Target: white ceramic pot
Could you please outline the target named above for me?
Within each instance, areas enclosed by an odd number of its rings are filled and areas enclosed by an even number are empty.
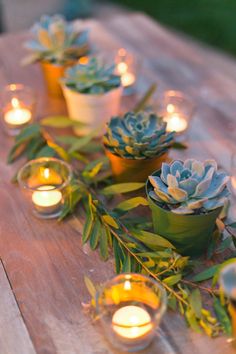
[[[92,130],[98,128],[101,132],[102,135],[104,132],[105,123],[109,121],[111,117],[119,114],[120,108],[122,89],[121,87],[112,90],[106,93],[98,95],[90,94],[84,94],[76,92],[65,86],[62,86],[63,93],[66,101],[68,113],[70,118],[87,124],[87,127],[83,128],[75,128],[74,130],[77,135],[81,135],[88,134]]]

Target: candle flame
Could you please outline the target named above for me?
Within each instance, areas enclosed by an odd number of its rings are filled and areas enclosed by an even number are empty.
[[[11,102],[12,106],[12,107],[16,109],[19,108],[20,104],[19,105],[19,100],[16,98],[12,98]]]
[[[131,282],[128,280],[126,280],[124,284],[124,290],[131,290]]]
[[[117,70],[121,75],[127,72],[128,68],[128,66],[125,62],[121,62],[117,64]]]
[[[175,109],[175,106],[172,104],[168,104],[167,107],[167,112],[170,113],[174,113]]]
[[[78,60],[79,64],[84,65],[86,65],[89,61],[89,60],[88,56],[83,56]]]
[[[44,172],[44,176],[47,180],[48,179],[50,175],[50,171],[49,168],[45,168],[43,174]]]

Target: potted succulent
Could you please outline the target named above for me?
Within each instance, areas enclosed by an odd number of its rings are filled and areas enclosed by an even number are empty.
[[[159,117],[153,113],[145,112],[137,112],[139,113],[128,112],[122,117],[117,116],[111,118],[110,122],[107,125],[106,132],[103,139],[106,154],[110,160],[113,174],[117,182],[129,182],[131,181],[142,182],[146,181],[147,177],[156,169],[160,168],[163,161],[165,161],[167,157],[167,153],[173,142],[174,132],[168,133],[166,131],[166,123]]]
[[[161,170],[154,172],[149,178],[146,185],[146,190],[152,215],[155,232],[168,239],[182,255],[195,256],[202,254],[209,244],[215,227],[216,220],[225,204],[228,200],[229,192],[227,187],[227,183],[229,179],[225,172],[217,170],[217,163],[213,160],[208,160],[201,162],[193,159],[189,159],[183,162],[178,160],[174,161],[169,164],[163,162]]]
[[[75,129],[76,134],[81,135],[89,133],[93,128],[103,128],[110,117],[119,113],[122,89],[121,84],[120,77],[114,74],[114,66],[107,66],[101,61],[95,58],[91,58],[86,65],[78,64],[66,70],[65,77],[61,80],[63,92],[67,105],[68,112],[71,119],[87,124],[85,128]]]
[[[81,57],[86,55],[89,51],[88,36],[88,31],[80,31],[75,28],[75,24],[66,22],[63,16],[59,15],[49,16],[45,15],[41,17],[39,22],[35,23],[32,29],[33,38],[25,43],[25,47],[32,52],[32,53],[23,60],[23,64],[29,64],[35,62],[39,62],[41,66],[48,88],[49,93],[54,96],[62,96],[59,80],[63,75],[66,68],[74,64]]]

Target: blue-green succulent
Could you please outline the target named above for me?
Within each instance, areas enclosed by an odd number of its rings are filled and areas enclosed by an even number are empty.
[[[164,163],[162,165],[160,176],[149,176],[149,180],[154,190],[149,191],[149,196],[160,204],[168,206],[168,209],[175,213],[182,214],[195,214],[206,213],[216,208],[223,207],[228,200],[229,192],[227,186],[230,177],[224,172],[218,170],[216,161],[212,160],[208,160],[201,162],[194,159],[188,159],[183,162],[178,160],[171,162],[170,164]]]
[[[153,113],[147,112],[141,112],[137,113],[129,112],[122,117],[117,116],[111,118],[110,122],[107,125],[106,132],[103,138],[104,145],[110,152],[123,158],[132,159],[145,159],[157,157],[165,153],[172,144],[173,142],[174,132],[168,133],[166,131],[166,124],[161,117],[159,117]]]
[[[114,74],[115,66],[108,66],[100,60],[96,58],[91,58],[87,64],[78,64],[74,66],[67,69],[65,73],[65,77],[61,80],[64,85],[73,90],[81,93],[92,94],[101,94],[109,91],[113,89],[117,88],[121,85],[120,76]]]
[[[73,23],[66,22],[63,16],[59,15],[49,16],[45,15],[41,17],[39,22],[35,23],[31,30],[33,38],[25,43],[25,47],[31,51],[31,54],[23,60],[25,64],[43,60],[58,64],[62,64],[68,61],[77,59],[82,56],[87,54],[89,49],[88,38],[88,31],[79,31],[75,28]]]

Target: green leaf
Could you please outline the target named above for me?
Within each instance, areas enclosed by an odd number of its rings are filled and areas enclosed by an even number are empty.
[[[119,226],[113,217],[109,215],[103,215],[102,218],[105,223],[115,228],[116,229],[120,228],[119,227]]]
[[[10,165],[12,163],[24,153],[26,149],[26,145],[21,144],[23,143],[18,144],[18,143],[14,145],[11,149],[8,155],[7,161]]]
[[[182,276],[182,274],[175,274],[177,275],[173,275],[163,279],[163,282],[169,286],[172,286],[176,284],[181,280]]]
[[[104,188],[101,192],[105,195],[110,195],[126,193],[140,189],[143,187],[144,187],[145,183],[121,183],[117,184],[114,184]]]
[[[43,148],[38,151],[35,157],[37,158],[42,157],[54,157],[56,154],[55,150],[50,147],[47,145],[46,144]]]
[[[130,254],[126,254],[125,260],[123,264],[122,271],[122,273],[130,273],[131,271],[131,259]]]
[[[45,145],[45,140],[40,136],[36,136],[38,137],[33,138],[27,143],[26,150],[26,155],[28,160],[31,160],[35,158],[37,154],[37,152],[41,150]]]
[[[96,288],[90,279],[91,278],[89,278],[86,276],[84,276],[84,281],[87,289],[92,298],[95,298],[96,296]]]
[[[101,232],[99,245],[100,247],[100,253],[101,257],[105,262],[108,258],[109,254],[109,249],[107,236],[105,228],[102,228]]]
[[[232,228],[235,228],[236,230],[236,222],[226,225],[230,227]]]
[[[175,141],[171,146],[173,149],[181,150],[186,149],[189,147],[185,144],[180,142]]]
[[[78,137],[70,135],[58,135],[60,136],[56,136],[56,138],[55,138],[57,142],[63,144],[68,145],[72,145],[78,141]]]
[[[161,236],[154,233],[143,230],[131,230],[132,235],[141,241],[148,246],[154,249],[156,249],[160,247],[163,248],[168,248],[175,249],[175,247],[167,240]]]
[[[77,141],[70,147],[69,152],[70,153],[80,150],[80,149],[85,147],[88,143],[89,144],[92,139],[93,139],[97,132],[95,131],[94,131],[89,134],[83,137],[77,139]]]
[[[86,178],[92,179],[93,178],[98,174],[101,169],[103,165],[103,163],[101,162],[99,162],[89,171],[84,170],[82,173],[83,177]]]
[[[135,197],[130,199],[129,199],[122,202],[117,205],[115,209],[124,210],[122,211],[127,211],[135,208],[141,205],[146,206],[148,205],[148,202],[145,198],[141,197]]]
[[[113,250],[114,254],[115,262],[116,273],[119,274],[120,272],[122,261],[123,260],[122,257],[121,253],[120,246],[116,238],[114,238],[113,241]]]
[[[193,290],[189,297],[189,301],[191,308],[192,309],[194,313],[197,318],[201,318],[201,314],[202,304],[201,294],[199,290],[200,289],[197,289]]]
[[[109,160],[108,159],[106,156],[103,156],[97,159],[92,161],[85,166],[84,171],[90,171],[100,163],[102,163],[102,165],[108,165]]]
[[[69,117],[65,116],[57,115],[59,116],[51,116],[41,119],[40,124],[44,126],[56,128],[79,127],[83,127],[87,124],[78,121],[72,120]]]
[[[93,226],[90,236],[90,245],[91,249],[95,250],[97,248],[101,231],[101,225],[99,219],[96,219]]]
[[[213,304],[216,316],[218,320],[221,324],[226,334],[231,335],[232,333],[232,331],[231,322],[227,313],[225,309],[221,304],[221,303],[218,298],[215,297],[214,300]]]
[[[90,236],[92,230],[93,224],[93,215],[90,213],[88,213],[86,219],[83,230],[82,238],[82,242],[85,243],[87,242]]]
[[[185,316],[188,323],[192,329],[198,333],[202,333],[201,328],[198,323],[194,312],[192,309],[193,308],[188,308],[185,313]]]
[[[219,269],[219,265],[215,265],[213,266],[212,266],[208,268],[200,273],[194,276],[192,280],[195,282],[199,282],[210,279],[213,277],[218,270]]]
[[[51,141],[49,141],[47,142],[49,147],[50,147],[56,152],[59,157],[68,162],[70,161],[70,156],[65,149],[62,148],[62,147]]]
[[[25,142],[34,137],[39,136],[40,136],[40,133],[41,129],[39,124],[35,123],[36,124],[32,124],[23,129],[16,137],[15,139],[17,143],[21,143]]]

